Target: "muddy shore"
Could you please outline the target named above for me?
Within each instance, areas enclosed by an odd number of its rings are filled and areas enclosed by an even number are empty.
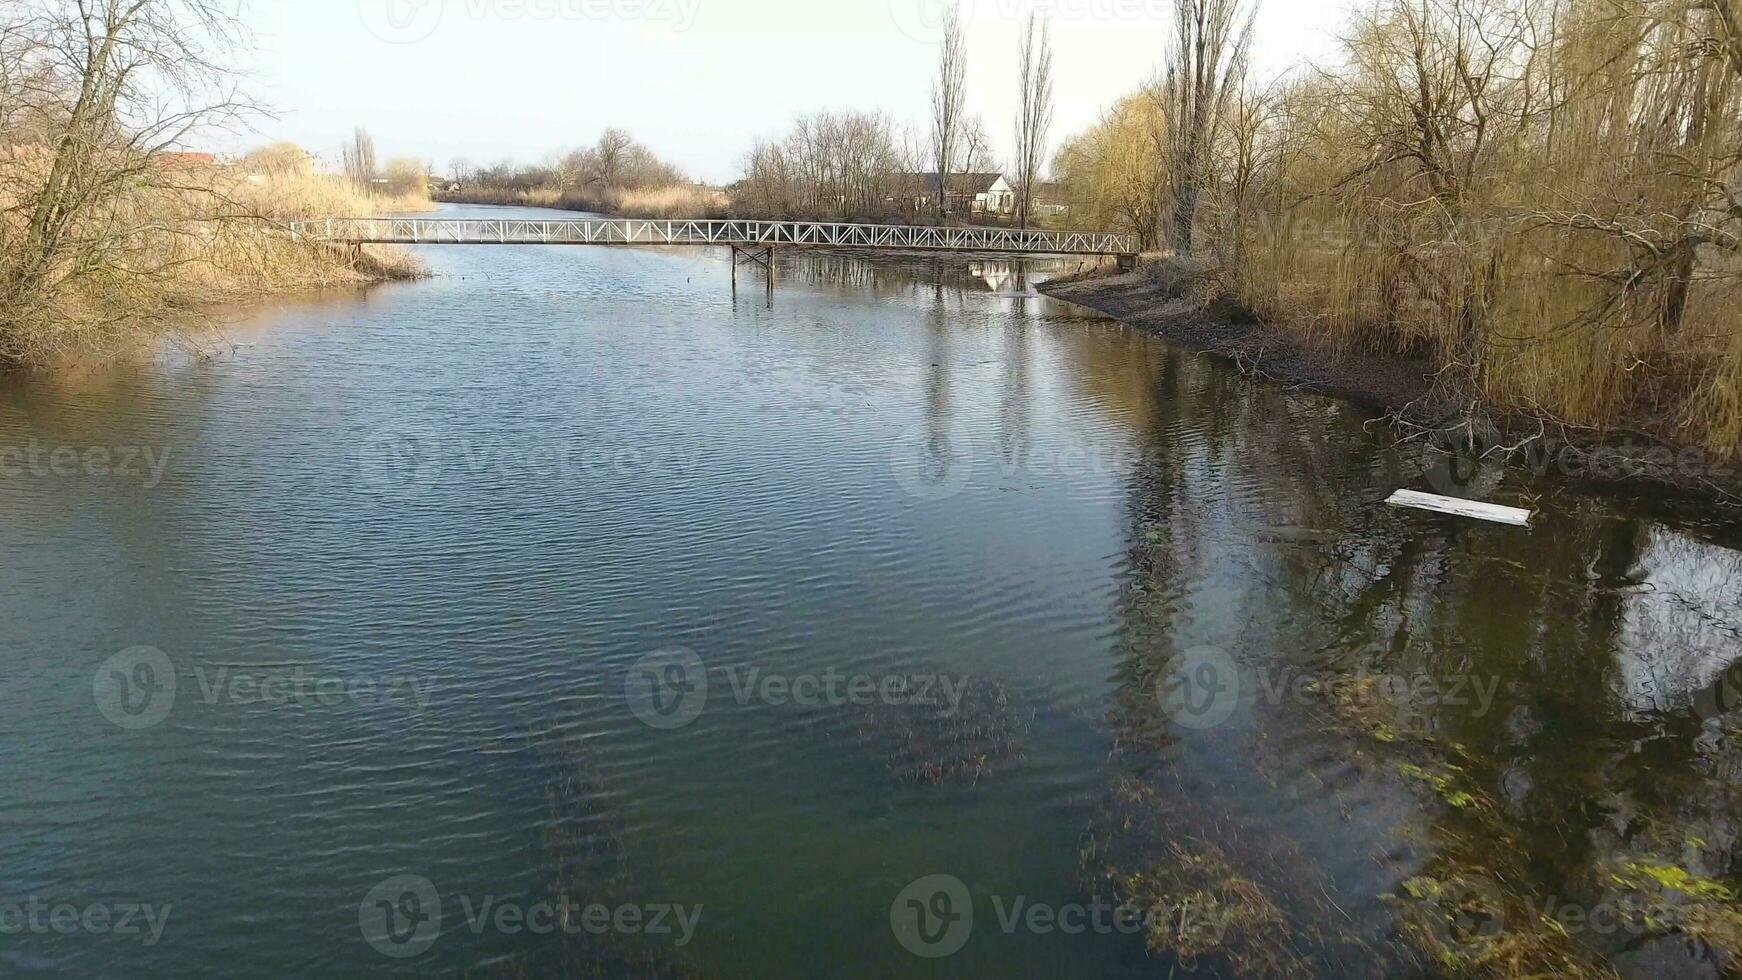
[[[1205,302],[1195,294],[1192,277],[1143,267],[1128,273],[1095,272],[1039,284],[1040,293],[1088,308],[1190,350],[1231,361],[1243,371],[1277,382],[1353,402],[1388,420],[1393,436],[1418,442],[1429,465],[1431,490],[1454,496],[1477,481],[1479,471],[1503,464],[1527,470],[1533,477],[1557,480],[1574,487],[1672,497],[1679,504],[1711,504],[1732,517],[1742,512],[1742,466],[1640,431],[1599,432],[1569,428],[1524,415],[1488,412],[1473,420],[1468,403],[1435,386],[1430,361],[1399,355],[1364,353],[1342,354],[1308,345],[1298,336],[1264,324],[1226,296]]]

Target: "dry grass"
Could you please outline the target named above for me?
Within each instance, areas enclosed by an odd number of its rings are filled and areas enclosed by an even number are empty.
[[[356,250],[290,240],[281,226],[291,221],[336,215],[357,216],[429,209],[430,201],[413,198],[369,198],[338,178],[318,174],[278,175],[260,181],[221,172],[210,175],[209,186],[195,191],[188,200],[190,224],[200,232],[179,236],[176,246],[186,252],[176,284],[186,292],[179,299],[186,305],[197,305],[200,301],[256,293],[413,277],[422,270],[406,250],[387,246]],[[223,214],[239,214],[255,220],[231,221],[217,219]]]
[[[725,214],[729,203],[727,196],[719,190],[686,184],[643,189],[567,190],[555,187],[539,187],[528,189],[477,187],[441,196],[441,200],[462,203],[538,207],[637,218],[664,219],[721,217]]]
[[[616,192],[611,213],[638,216],[673,218],[707,216],[723,213],[728,203],[726,195],[721,191],[687,185],[679,185],[663,188]]]
[[[1370,0],[1352,13],[1339,65],[1230,104],[1196,224],[1200,250],[1214,252],[1242,306],[1331,350],[1411,354],[1430,360],[1446,393],[1504,414],[1521,411],[1571,428],[1641,429],[1728,461],[1742,448],[1742,230],[1732,176],[1742,161],[1742,40],[1720,18],[1733,0]]]
[[[342,180],[293,168],[251,177],[239,168],[189,167],[159,174],[92,217],[105,249],[101,262],[60,277],[45,294],[18,302],[0,317],[0,364],[51,364],[77,358],[110,355],[170,332],[188,333],[202,325],[213,305],[275,292],[356,284],[421,275],[421,266],[405,250],[385,248],[349,249],[293,240],[284,223],[327,215],[370,215],[384,203],[364,197]],[[393,200],[392,208],[428,207],[428,201]],[[0,242],[12,248],[19,236],[0,234]]]

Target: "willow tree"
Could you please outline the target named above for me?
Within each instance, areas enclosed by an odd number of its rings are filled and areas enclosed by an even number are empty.
[[[1152,92],[1142,91],[1120,100],[1089,129],[1065,142],[1054,159],[1053,170],[1068,191],[1070,222],[1079,228],[1120,229],[1136,235],[1141,249],[1148,250],[1157,244],[1160,206],[1166,197],[1160,186],[1163,151],[1169,137],[1160,106]]]

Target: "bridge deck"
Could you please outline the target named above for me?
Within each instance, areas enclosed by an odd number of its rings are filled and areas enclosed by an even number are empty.
[[[292,223],[292,232],[300,236],[343,243],[446,244],[639,245],[730,245],[1017,253],[1057,255],[1129,255],[1137,250],[1132,236],[1104,233],[961,227],[902,226],[820,222],[717,220],[567,219],[550,220],[468,219],[338,218]]]

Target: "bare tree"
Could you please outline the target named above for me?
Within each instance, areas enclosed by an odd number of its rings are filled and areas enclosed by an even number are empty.
[[[953,2],[945,14],[937,75],[933,83],[932,93],[931,156],[936,169],[937,196],[936,201],[937,216],[942,220],[947,210],[946,198],[951,174],[958,159],[958,149],[964,135],[966,46],[958,8]]]
[[[1403,413],[1442,400],[1463,415],[1542,419],[1547,433],[1644,433],[1735,460],[1742,428],[1742,116],[1742,0],[1358,0],[1344,28],[1335,67],[1307,68],[1287,83],[1255,88],[1242,79],[1250,22],[1243,0],[1176,0],[1179,20],[1162,78],[1061,149],[1054,167],[1071,192],[1072,222],[1144,231],[1158,223],[1178,250],[1216,251],[1215,285],[1264,322],[1346,351],[1405,352],[1423,362],[1434,392]]]
[[[591,182],[607,187],[622,186],[623,174],[636,141],[626,131],[615,128],[608,128],[601,135],[592,153],[592,172],[588,178]]]
[[[31,310],[53,310],[57,297],[79,283],[118,297],[137,289],[139,281],[150,276],[144,244],[163,229],[126,217],[126,202],[144,188],[176,189],[180,181],[174,168],[161,165],[162,156],[199,129],[226,124],[247,109],[217,58],[246,44],[245,31],[217,0],[43,0],[9,6],[0,38],[0,138],[0,231],[0,361],[20,357],[18,323]]]
[[[375,144],[372,136],[362,127],[356,127],[352,139],[341,149],[341,162],[343,171],[347,179],[360,190],[369,191],[377,174]]]
[[[798,119],[789,134],[779,142],[759,142],[748,157],[735,201],[748,213],[788,217],[872,219],[885,217],[898,207],[898,175],[914,167],[896,125],[882,113],[824,112]]]
[[[1251,214],[1255,206],[1254,198],[1261,170],[1269,169],[1266,157],[1278,150],[1274,140],[1270,140],[1276,97],[1275,92],[1242,83],[1227,101],[1227,117],[1221,126],[1221,140],[1215,151],[1223,172],[1210,187],[1214,196],[1212,207],[1215,233],[1214,245],[1219,261],[1224,267],[1237,267],[1244,261],[1251,234]]]
[[[1046,155],[1046,147],[1053,111],[1052,49],[1050,37],[1050,23],[1041,22],[1036,14],[1031,13],[1024,26],[1019,61],[1020,106],[1017,124],[1017,215],[1020,228],[1028,228],[1035,184]]]
[[[659,158],[656,153],[621,129],[611,128],[603,133],[593,147],[573,152],[554,160],[546,169],[564,186],[589,189],[595,192],[665,187],[686,182],[686,178],[679,168]]]
[[[1242,10],[1246,0],[1174,0],[1174,41],[1168,50],[1158,93],[1169,128],[1167,161],[1171,199],[1171,241],[1179,254],[1191,254],[1198,199],[1208,178],[1217,127],[1223,118],[1227,99],[1245,77],[1256,9]]]
[[[957,157],[960,162],[959,174],[980,173],[997,167],[992,149],[992,141],[983,118],[977,114],[966,118],[962,127]]]

